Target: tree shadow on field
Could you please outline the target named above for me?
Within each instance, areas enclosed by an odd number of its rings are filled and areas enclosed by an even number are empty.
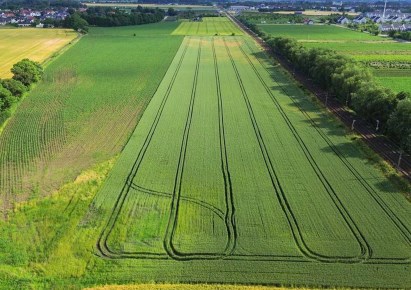
[[[373,158],[369,158],[358,148],[351,142],[345,142],[343,143],[333,144],[332,147],[328,146],[321,148],[321,151],[325,153],[337,154],[343,158],[353,158],[365,160],[367,164],[370,163],[374,163],[374,159]]]

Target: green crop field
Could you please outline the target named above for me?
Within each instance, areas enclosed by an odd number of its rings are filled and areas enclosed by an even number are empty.
[[[161,23],[137,28],[96,28],[47,68],[45,78],[19,108],[16,115],[7,126],[15,126],[15,139],[7,127],[0,137],[0,144],[11,144],[4,148],[19,166],[3,165],[13,170],[14,174],[1,172],[2,185],[23,180],[41,176],[46,180],[78,162],[95,158],[92,163],[101,162],[90,169],[84,162],[78,169],[88,169],[47,197],[33,195],[27,202],[16,202],[6,219],[0,219],[0,286],[11,289],[41,288],[62,289],[114,284],[163,283],[183,283],[289,285],[334,287],[411,288],[411,205],[394,182],[387,178],[370,155],[356,141],[349,138],[343,125],[332,118],[309,98],[303,90],[247,36],[172,36],[178,24]],[[120,149],[124,137],[139,120],[125,147]],[[43,107],[29,107],[26,103],[35,98]],[[41,131],[27,121],[32,120],[43,125]],[[62,82],[75,84],[74,89],[63,86]],[[23,121],[21,126],[12,122],[16,117]],[[211,289],[202,284],[195,289]]]
[[[24,199],[28,196],[49,193],[58,188],[65,182],[74,178],[84,169],[97,162],[101,162],[120,152],[162,78],[183,38],[168,36],[178,24],[169,23],[143,26],[111,29],[94,28],[75,45],[51,64],[47,69],[43,80],[20,105],[16,113],[9,121],[0,136],[0,193],[1,207],[9,208],[13,202]]]
[[[197,22],[193,21],[183,21],[172,34],[175,35],[205,35],[203,36],[212,35],[243,35],[242,31],[232,22],[226,17],[204,17],[202,21]]]
[[[258,27],[265,32],[274,36],[283,36],[295,38],[302,41],[319,41],[344,40],[367,41],[375,41],[377,37],[364,33],[356,32],[351,30],[334,26],[328,25],[309,25],[297,24],[293,25],[285,24],[286,25],[278,24],[258,24]]]
[[[259,24],[258,27],[263,31],[273,36],[283,36],[297,39],[307,47],[312,48],[316,47],[332,49],[342,54],[350,56],[359,61],[369,64],[374,62],[383,63],[396,63],[400,65],[404,63],[411,64],[411,43],[401,43],[390,39],[386,37],[374,36],[368,34],[347,29],[332,25],[285,25]],[[391,69],[382,69],[375,74],[379,76],[377,79],[381,84],[390,88],[396,92],[403,90],[411,92],[407,76],[394,78],[391,76]],[[404,75],[409,75],[411,70],[407,69]],[[394,74],[397,69],[393,69]]]

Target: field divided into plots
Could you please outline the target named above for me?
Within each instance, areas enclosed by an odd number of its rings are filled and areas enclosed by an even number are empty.
[[[242,31],[232,22],[226,17],[205,17],[200,21],[185,21],[181,22],[177,29],[173,31],[172,35],[202,35],[206,36],[221,35],[243,35]]]
[[[130,140],[92,206],[101,213],[104,224],[97,242],[97,254],[107,259],[118,261],[141,277],[160,277],[180,281],[303,284],[349,286],[410,287],[411,225],[411,205],[367,160],[361,151],[346,138],[342,129],[328,120],[278,68],[269,66],[263,54],[248,37],[186,37]]]
[[[362,62],[375,68],[371,69],[381,84],[397,92],[402,90],[411,92],[409,81],[411,58],[411,44],[409,43],[395,41],[387,37],[375,36],[369,34],[351,30],[333,25],[288,25],[266,24],[258,24],[259,28],[263,31],[273,36],[281,36],[295,38],[305,46],[309,48],[325,48],[334,50],[342,54],[352,57],[358,61]],[[409,68],[402,68],[405,64]]]

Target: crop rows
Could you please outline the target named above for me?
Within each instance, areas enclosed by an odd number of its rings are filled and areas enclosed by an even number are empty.
[[[409,251],[411,244],[410,223],[406,221],[410,214],[409,205],[398,207],[403,201],[401,196],[385,196],[372,180],[379,174],[361,161],[349,156],[339,147],[344,139],[326,134],[307,110],[307,101],[297,91],[289,91],[283,75],[273,75],[264,62],[254,56],[258,51],[245,37],[211,38],[187,37],[163,81],[107,183],[96,199],[96,204],[110,213],[97,244],[100,255],[115,259],[132,258],[141,259],[209,260],[289,261],[298,262],[390,264],[409,264]],[[362,212],[365,205],[368,210],[367,216]]]
[[[231,22],[228,18],[224,17],[204,17],[202,21],[189,21],[181,22],[180,24],[172,34],[177,35],[231,35],[233,34],[238,35],[242,35],[242,31]]]
[[[0,135],[0,197],[2,208],[9,209],[13,203],[27,199],[31,195],[46,195],[57,189],[64,183],[73,179],[83,170],[92,164],[111,157],[120,151],[136,124],[141,114],[162,78],[180,44],[182,37],[162,35],[171,33],[177,25],[166,23],[162,25],[155,24],[140,27],[113,29],[93,29],[74,46],[48,66],[43,79],[22,102],[14,115],[9,121]],[[115,65],[104,62],[108,58],[113,59]],[[97,46],[101,48],[97,53],[91,51]],[[156,32],[160,36],[146,38]],[[138,40],[142,36],[146,41]]]

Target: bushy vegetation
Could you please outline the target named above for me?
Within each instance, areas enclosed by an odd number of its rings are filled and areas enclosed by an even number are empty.
[[[391,37],[401,39],[409,41],[411,41],[411,31],[400,31],[392,30],[387,34]]]
[[[11,71],[13,75],[12,79],[6,79],[0,80],[0,126],[10,115],[10,109],[14,103],[16,103],[23,95],[26,91],[30,89],[31,85],[37,82],[41,79],[43,73],[43,69],[39,63],[32,61],[28,59],[24,59],[13,65]]]

